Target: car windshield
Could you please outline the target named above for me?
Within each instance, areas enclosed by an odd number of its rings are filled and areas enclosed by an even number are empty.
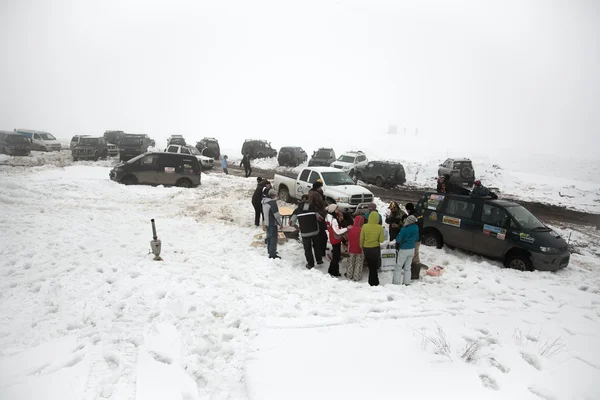
[[[11,143],[26,143],[27,141],[25,137],[21,135],[7,135],[6,138],[6,142]]]
[[[461,169],[465,167],[472,168],[471,162],[461,161],[456,161],[454,164],[454,168],[457,169]]]
[[[535,217],[532,213],[522,206],[517,205],[505,207],[510,214],[524,229],[529,230],[533,230],[542,228],[549,229],[540,221]]]
[[[39,133],[40,137],[44,140],[56,140],[56,138],[52,135],[48,133]]]
[[[127,164],[131,164],[136,162],[146,155],[143,153],[139,155],[138,155],[131,159],[126,162]]]
[[[201,155],[201,153],[199,152],[197,148],[193,147],[189,147],[188,149],[190,150],[191,154],[196,155]]]
[[[81,138],[79,144],[85,146],[94,146],[99,144],[99,139],[97,138]]]
[[[340,171],[341,172],[321,172],[325,184],[329,186],[354,185],[355,185],[354,181],[345,173]]]
[[[316,152],[315,157],[320,158],[329,158],[330,156],[330,155],[329,151],[321,150]]]
[[[339,157],[337,161],[349,163],[354,163],[355,159],[355,157],[346,155],[343,155]]]

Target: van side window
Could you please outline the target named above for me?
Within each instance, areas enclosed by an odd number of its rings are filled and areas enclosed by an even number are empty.
[[[481,217],[481,221],[486,224],[498,227],[505,227],[504,225],[508,223],[507,216],[506,212],[504,210],[492,205],[484,204]]]
[[[156,166],[157,162],[157,156],[155,155],[147,155],[140,160],[140,165],[143,167],[152,167]]]
[[[475,206],[475,204],[469,202],[456,199],[449,199],[448,204],[446,208],[446,213],[454,215],[459,217],[466,218],[472,218],[473,213]]]
[[[36,139],[40,140],[40,135],[38,134],[34,134],[34,139]]]
[[[303,170],[299,178],[299,180],[304,182],[308,182],[308,178],[311,171],[307,169],[306,169],[304,170]]]

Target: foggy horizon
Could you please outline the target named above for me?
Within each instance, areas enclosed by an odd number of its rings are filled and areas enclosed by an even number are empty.
[[[595,1],[557,2],[534,1],[501,3],[468,1],[451,4],[439,1],[411,2],[309,2],[297,5],[268,2],[152,2],[111,0],[102,3],[59,1],[5,1],[0,6],[0,20],[4,29],[0,44],[4,60],[0,68],[4,88],[0,110],[1,130],[20,128],[45,130],[64,140],[75,134],[100,134],[109,129],[148,134],[160,144],[171,134],[181,134],[194,142],[208,135],[229,146],[252,137],[284,145],[322,140],[324,146],[339,142],[339,151],[345,150],[344,139],[384,137],[390,125],[398,126],[399,140],[405,127],[409,134],[419,128],[419,139],[447,148],[489,153],[502,150],[592,158],[600,144],[600,115],[597,111],[600,89],[600,53],[596,39],[600,36],[600,6]]]

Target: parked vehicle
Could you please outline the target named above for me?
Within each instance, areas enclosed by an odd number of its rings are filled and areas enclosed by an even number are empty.
[[[182,154],[190,154],[195,156],[201,163],[202,169],[212,169],[214,166],[214,159],[210,157],[205,156],[200,153],[197,148],[189,146],[174,145],[170,145],[165,151],[166,152]]]
[[[438,174],[440,177],[449,173],[452,182],[466,186],[473,186],[475,179],[475,175],[473,166],[471,160],[466,158],[455,159],[449,158],[443,163],[439,165]]]
[[[417,204],[417,211],[423,212],[424,235],[423,244],[440,248],[445,244],[503,261],[505,266],[521,270],[533,270],[554,271],[566,267],[571,259],[567,243],[554,231],[546,226],[524,207],[511,201],[481,198],[452,194],[425,193]]]
[[[107,152],[107,156],[110,157],[115,157],[119,155],[119,150],[117,145],[111,143],[107,140],[105,136],[102,137],[106,140]],[[76,135],[74,136],[73,136],[70,143],[70,147],[71,151],[77,146],[80,144],[82,138],[87,138],[94,137],[91,135]]]
[[[21,134],[13,132],[4,131],[0,131],[0,153],[16,156],[29,156],[31,151],[31,143]]]
[[[403,185],[406,181],[406,177],[404,168],[401,163],[386,161],[371,161],[364,165],[360,165],[355,168],[355,176],[356,180],[360,180],[365,183],[374,184],[380,187],[391,187],[397,185]]]
[[[343,154],[335,161],[330,166],[342,170],[350,176],[354,176],[355,171],[357,167],[362,166],[367,164],[368,162],[366,155],[361,151],[351,151]]]
[[[196,147],[200,152],[203,156],[211,157],[216,160],[219,160],[221,155],[220,152],[220,148],[218,140],[214,138],[205,137],[197,143]]]
[[[336,161],[336,157],[335,152],[332,148],[320,148],[313,153],[311,158],[309,161],[308,166],[325,166],[329,167],[332,163]]]
[[[51,134],[47,132],[41,131],[22,129],[14,129],[15,133],[21,134],[30,141],[31,145],[31,150],[46,151],[61,151],[61,145],[59,141]]]
[[[119,151],[120,155],[120,161],[125,161],[130,159],[138,155],[145,153],[150,145],[151,145],[155,142],[145,134],[124,134],[122,140],[118,144]]]
[[[71,149],[73,161],[89,159],[96,161],[101,158],[105,159],[111,156],[118,155],[118,148],[114,145],[108,144],[103,136],[102,137],[82,136],[79,139],[77,144]],[[114,153],[116,148],[116,154]]]
[[[185,146],[186,144],[185,138],[181,135],[172,135],[168,137],[167,142],[167,146],[172,145],[170,144],[179,145]]]
[[[270,143],[264,140],[258,140],[251,139],[245,140],[241,151],[242,155],[249,153],[251,158],[266,158],[273,157],[277,156],[277,151],[271,147]]]
[[[135,184],[158,185],[186,187],[195,187],[201,184],[201,168],[200,163],[197,158],[191,155],[170,153],[166,152],[149,152],[137,156],[123,163],[120,163],[111,170],[109,175],[111,180],[128,185]]]
[[[278,154],[278,164],[281,166],[285,166],[294,167],[298,166],[304,162],[308,159],[307,153],[305,152],[303,148],[295,146],[291,146],[287,147],[282,147]]]
[[[344,172],[334,168],[328,167],[310,167],[302,170],[297,176],[293,175],[274,174],[273,187],[278,191],[280,199],[286,202],[290,202],[294,199],[299,199],[311,189],[313,184],[318,178],[323,180],[323,190],[328,203],[337,203],[340,211],[344,213],[353,213],[359,210],[366,210],[369,203],[373,201],[373,194],[367,189],[358,185]]]
[[[119,144],[123,139],[125,135],[124,131],[116,130],[107,130],[103,135],[107,142],[108,143],[115,144],[118,146]]]

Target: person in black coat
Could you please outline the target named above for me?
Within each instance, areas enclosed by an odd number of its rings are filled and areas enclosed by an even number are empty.
[[[257,186],[253,194],[252,199],[252,204],[254,208],[255,212],[255,225],[260,227],[260,220],[263,213],[262,209],[263,209],[262,205],[263,191],[268,181],[260,177],[257,177]],[[264,215],[263,218],[264,221]]]
[[[403,223],[403,221],[406,216],[406,214],[400,210],[399,205],[394,201],[392,201],[389,206],[390,214],[386,217],[385,221],[389,226],[389,239],[394,240],[399,233]]]
[[[250,154],[247,152],[243,157],[241,162],[241,166],[243,166],[245,171],[245,177],[249,177],[251,175],[252,169],[250,163]]]

